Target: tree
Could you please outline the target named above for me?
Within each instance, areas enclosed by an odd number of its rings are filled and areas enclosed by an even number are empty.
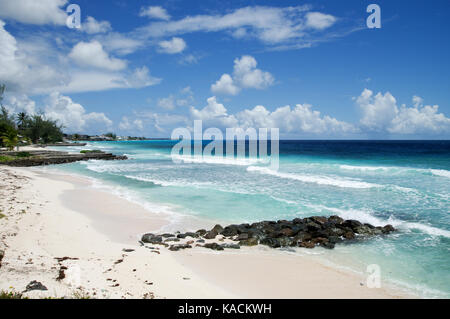
[[[110,137],[111,139],[116,140],[117,137],[116,134],[112,133],[106,133],[105,135],[106,137]]]
[[[7,131],[2,137],[3,144],[11,151],[17,146],[19,141],[18,138],[17,131],[13,129],[11,129]]]
[[[17,114],[17,125],[19,129],[20,130],[24,129],[28,118],[28,116],[25,112],[21,112]]]

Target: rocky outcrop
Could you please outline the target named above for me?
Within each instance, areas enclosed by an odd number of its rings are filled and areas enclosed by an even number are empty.
[[[9,161],[1,162],[1,164],[16,167],[23,167],[40,166],[58,164],[65,164],[79,161],[96,160],[125,160],[128,158],[125,156],[121,156],[110,153],[101,152],[85,153],[76,154],[64,152],[52,151],[30,151],[28,157],[17,157]],[[17,156],[18,152],[2,152],[0,155],[12,156],[13,157]]]
[[[196,232],[191,232],[178,234],[177,238],[181,239],[192,238],[204,238],[197,240],[197,243],[203,243],[207,240],[215,240],[219,236],[219,241],[230,240],[235,243],[226,243],[220,244],[216,242],[208,242],[203,245],[197,244],[199,246],[215,250],[232,249],[238,249],[242,246],[249,246],[264,245],[272,248],[291,247],[313,248],[319,246],[329,249],[333,249],[336,244],[366,239],[375,236],[386,235],[396,230],[392,225],[387,225],[383,227],[377,227],[366,223],[364,224],[356,220],[345,220],[337,216],[326,217],[324,216],[314,216],[306,218],[297,218],[293,220],[265,221],[249,224],[230,225],[223,228],[222,226],[216,225],[209,231],[203,229]],[[159,236],[154,234],[146,234],[142,236],[142,243],[161,244],[163,236]],[[181,245],[174,245],[174,250],[189,248]]]

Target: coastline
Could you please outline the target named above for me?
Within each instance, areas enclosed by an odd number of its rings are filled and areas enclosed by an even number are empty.
[[[202,248],[194,248],[188,251],[171,252],[166,249],[152,250],[140,246],[138,242],[139,235],[145,232],[155,231],[169,224],[168,216],[150,212],[142,207],[112,194],[92,188],[90,179],[68,175],[42,174],[37,170],[0,167],[3,195],[0,203],[7,217],[0,220],[0,224],[5,233],[2,237],[0,249],[4,249],[5,253],[0,270],[0,290],[9,290],[11,286],[17,291],[23,291],[30,281],[37,280],[47,287],[48,291],[34,291],[24,294],[30,297],[70,297],[76,292],[86,294],[93,298],[347,298],[403,298],[412,296],[387,286],[379,289],[372,289],[360,284],[366,280],[360,275],[327,266],[308,256],[291,255],[278,251],[253,247],[231,252],[227,251],[218,253]],[[56,281],[61,266],[69,268],[65,271],[66,278]],[[67,259],[61,262],[55,259],[63,257],[79,258],[75,260]],[[77,282],[77,269],[81,280]],[[134,249],[126,252],[122,249]]]

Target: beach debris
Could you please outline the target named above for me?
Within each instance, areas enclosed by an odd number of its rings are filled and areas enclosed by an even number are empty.
[[[123,252],[127,252],[128,253],[136,251],[133,249],[127,249],[126,248],[122,249]]]
[[[223,228],[221,225],[216,225],[209,231],[202,229],[195,232],[181,233],[177,232],[177,239],[184,239],[188,237],[199,238],[196,243],[206,243],[203,245],[197,244],[197,246],[215,250],[233,249],[237,249],[241,246],[249,246],[264,245],[272,248],[295,247],[308,248],[310,249],[319,246],[328,249],[333,249],[335,245],[340,243],[366,239],[374,236],[378,236],[388,234],[397,230],[391,225],[379,226],[375,226],[355,220],[345,220],[338,216],[313,216],[305,218],[298,218],[291,220],[265,221],[248,224],[229,225]],[[145,234],[142,238],[142,242],[159,243],[162,237],[154,234]],[[171,245],[169,250],[176,251],[181,249],[192,248],[185,244]],[[216,239],[220,234],[222,241],[226,240],[238,243],[229,243],[218,244]],[[193,243],[190,239],[189,244]],[[209,242],[213,240],[217,242]]]
[[[2,259],[3,259],[5,254],[4,250],[0,250],[0,267],[1,269],[1,265]]]
[[[44,291],[48,290],[42,283],[35,280],[32,280],[26,287],[25,293],[26,292],[37,290]]]

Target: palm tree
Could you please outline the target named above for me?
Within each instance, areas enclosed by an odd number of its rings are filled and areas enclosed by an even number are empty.
[[[25,112],[21,112],[17,114],[17,125],[20,130],[22,130],[24,127],[28,118],[28,116]]]
[[[9,130],[1,137],[3,141],[3,142],[7,148],[11,151],[15,150],[14,149],[18,144],[19,140],[17,134],[18,133],[14,130]]]

